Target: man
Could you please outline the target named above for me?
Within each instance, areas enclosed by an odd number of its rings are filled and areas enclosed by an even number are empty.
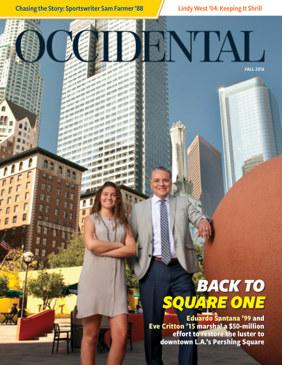
[[[194,296],[195,292],[192,277],[193,273],[200,271],[189,229],[189,221],[198,229],[199,233],[203,238],[211,236],[211,227],[207,219],[201,215],[186,197],[174,196],[170,195],[172,183],[170,170],[161,166],[153,170],[151,174],[151,185],[154,195],[150,198],[133,206],[130,218],[130,224],[134,238],[138,241],[138,255],[129,259],[129,266],[139,280],[139,286],[143,309],[145,334],[145,351],[147,365],[163,365],[162,358],[161,331],[164,315],[163,301],[164,297],[169,295],[173,297],[180,296],[184,298]],[[196,310],[184,307],[182,312],[178,310],[179,323],[185,325],[181,332],[189,332],[189,335],[177,339],[187,341],[193,340],[193,345],[180,345],[179,354],[179,365],[197,365],[197,351],[193,336],[192,324],[187,326],[187,316],[197,315]],[[160,325],[160,329],[150,329],[149,324]]]

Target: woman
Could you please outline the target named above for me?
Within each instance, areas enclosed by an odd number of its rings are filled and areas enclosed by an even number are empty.
[[[102,315],[108,316],[110,322],[112,343],[108,358],[107,365],[118,365],[122,363],[126,351],[128,327],[125,264],[123,258],[132,256],[136,253],[135,242],[129,227],[120,190],[113,182],[106,182],[97,192],[90,216],[85,219],[84,227],[85,256],[79,284],[77,304],[78,312],[77,318],[83,318],[83,336],[81,350],[81,365],[94,365],[96,348]]]

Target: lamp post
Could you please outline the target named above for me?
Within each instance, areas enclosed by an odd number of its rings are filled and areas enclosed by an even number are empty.
[[[32,263],[34,259],[34,254],[31,252],[27,252],[22,256],[22,260],[26,265],[26,270],[25,281],[23,294],[23,298],[21,312],[21,318],[25,317],[24,316],[24,306],[25,294],[27,279],[28,269],[28,265]]]

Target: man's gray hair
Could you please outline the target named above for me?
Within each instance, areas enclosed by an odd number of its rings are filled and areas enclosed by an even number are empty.
[[[150,181],[152,178],[152,174],[157,171],[161,170],[167,172],[169,175],[170,179],[172,179],[172,174],[170,169],[163,166],[158,166],[156,167],[151,171],[150,176]]]

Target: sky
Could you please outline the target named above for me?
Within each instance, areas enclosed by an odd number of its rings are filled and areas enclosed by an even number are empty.
[[[167,30],[175,31],[184,44],[189,48],[189,31],[220,31],[220,41],[215,34],[211,34],[211,59],[217,59],[227,31],[231,31],[240,56],[243,58],[244,52],[244,31],[252,31],[250,38],[250,59],[255,60],[260,59],[265,49],[265,62],[231,62],[235,59],[231,53],[222,53],[220,59],[225,62],[213,62],[209,63],[199,62],[204,59],[204,45],[203,34],[199,34],[192,46],[193,52],[192,63],[187,59],[175,43],[171,46],[174,62],[168,63],[169,90],[169,116],[170,126],[179,120],[186,126],[186,149],[190,145],[198,133],[223,154],[218,88],[225,87],[259,76],[277,98],[280,114],[282,109],[281,71],[282,48],[280,44],[280,36],[282,32],[282,23],[280,17],[240,17],[236,16],[214,17],[184,16],[180,17],[167,17]],[[39,146],[56,154],[57,145],[64,64],[52,61],[46,52],[40,61],[41,69],[40,73],[44,80],[41,127],[39,142]],[[46,20],[41,20],[41,28],[45,42],[50,34],[55,30],[62,29],[68,30],[70,20]],[[65,55],[66,36],[58,33],[54,46],[54,52],[58,59],[64,59]],[[265,71],[245,71],[245,67],[263,67]],[[4,30],[5,20],[0,20],[0,35]],[[229,45],[227,41],[223,49],[227,50]]]

